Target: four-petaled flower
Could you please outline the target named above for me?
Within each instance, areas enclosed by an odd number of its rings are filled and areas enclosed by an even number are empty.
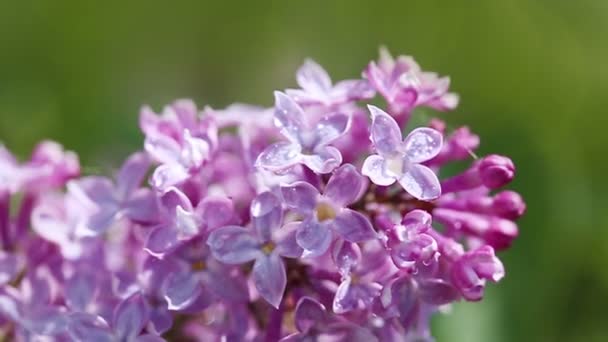
[[[217,229],[210,234],[207,242],[214,257],[221,262],[228,264],[240,264],[255,260],[252,273],[254,283],[260,295],[277,309],[281,302],[287,281],[285,267],[281,257],[296,258],[301,257],[302,249],[296,244],[294,225],[289,224],[282,228],[283,216],[283,210],[280,199],[270,192],[265,192],[258,195],[252,202],[250,212],[254,230],[238,226],[228,226]]]
[[[366,80],[347,80],[341,81],[333,85],[329,76],[322,66],[310,59],[307,59],[297,72],[296,77],[297,82],[301,89],[287,89],[285,92],[301,105],[310,105],[317,104],[329,107],[354,101],[373,98],[375,91]]]
[[[315,123],[310,122],[304,111],[292,98],[281,92],[275,92],[275,123],[280,129],[282,135],[286,137],[289,141],[280,141],[268,147],[257,157],[256,166],[272,171],[282,171],[302,163],[316,173],[329,173],[342,163],[342,157],[340,151],[334,147],[328,145],[344,134],[350,128],[350,117],[341,113],[335,113],[327,115]]]
[[[336,170],[329,180],[323,195],[311,184],[301,181],[281,187],[284,200],[287,206],[304,215],[304,221],[295,224],[298,230],[296,236],[297,242],[305,251],[305,256],[317,256],[326,252],[333,238],[332,230],[342,238],[351,242],[359,242],[371,239],[376,236],[369,219],[365,215],[346,207],[358,200],[366,185],[365,180],[351,164],[345,164]]]
[[[400,128],[395,120],[385,112],[374,106],[368,106],[372,116],[371,133],[370,137],[377,153],[368,157],[363,164],[362,173],[370,178],[373,183],[383,186],[388,186],[398,181],[409,194],[418,199],[427,201],[439,197],[441,193],[441,186],[435,173],[429,168],[420,164],[433,158],[441,151],[443,138],[441,133],[431,128],[415,128],[403,141]]]

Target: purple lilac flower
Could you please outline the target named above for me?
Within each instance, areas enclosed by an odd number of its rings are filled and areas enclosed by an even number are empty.
[[[506,270],[496,253],[510,247],[520,232],[516,222],[526,212],[526,204],[517,192],[503,188],[514,179],[516,167],[510,158],[496,154],[477,157],[480,138],[465,126],[450,131],[442,120],[433,117],[426,126],[413,129],[403,140],[402,131],[419,105],[443,111],[455,108],[459,98],[448,91],[449,79],[422,70],[410,56],[392,57],[383,49],[379,61],[369,63],[363,78],[332,83],[327,72],[310,59],[297,71],[298,88],[276,93],[273,109],[235,103],[220,111],[208,107],[200,114],[191,100],[177,100],[157,115],[145,106],[140,113],[140,126],[145,136],[144,151],[131,154],[113,179],[98,174],[81,177],[77,155],[48,140],[37,145],[29,160],[21,162],[0,144],[0,331],[8,340],[109,341],[217,340],[238,341],[433,341],[430,319],[456,300],[481,301],[488,283],[501,281]],[[440,181],[437,176],[454,161],[471,164],[461,172]],[[358,102],[373,101],[376,93],[387,101],[387,112]],[[149,180],[143,181],[152,163],[157,164]]]
[[[163,190],[170,186],[178,184],[184,181],[193,173],[197,171],[210,156],[217,143],[217,128],[211,118],[199,119],[197,109],[194,103],[188,100],[179,100],[164,108],[162,114],[159,118],[149,107],[142,108],[140,115],[140,126],[146,137],[144,146],[147,153],[162,165],[155,169],[151,181],[153,186],[158,189]]]
[[[370,63],[363,74],[389,104],[389,108],[399,116],[407,119],[414,108],[418,106],[427,106],[441,111],[452,110],[458,105],[459,99],[458,95],[448,92],[450,81],[449,77],[440,77],[435,73],[422,71],[420,67],[411,56],[400,56],[395,60],[386,48],[381,48],[379,61]]]
[[[145,247],[146,251],[155,256],[160,257],[174,250],[183,243],[201,234],[206,233],[223,225],[230,223],[234,218],[234,211],[232,203],[229,199],[222,197],[210,196],[198,203],[196,207],[193,206],[190,199],[181,191],[177,188],[171,187],[160,196],[159,201],[163,219],[161,223],[154,227],[148,236]]]
[[[441,195],[441,187],[437,177],[431,169],[421,164],[437,156],[441,149],[443,137],[438,131],[428,128],[418,128],[414,130],[403,140],[399,127],[394,119],[385,112],[372,105],[368,106],[372,116],[371,133],[371,139],[377,154],[367,157],[362,168],[363,175],[368,176],[373,183],[382,186],[389,186],[397,181],[410,195],[422,200],[433,200]]]
[[[84,177],[71,184],[71,191],[78,191],[80,196],[84,197],[95,206],[94,212],[89,218],[85,224],[87,230],[82,232],[83,235],[97,235],[106,231],[110,226],[123,217],[127,217],[134,222],[142,222],[146,223],[155,222],[157,210],[156,199],[151,190],[139,187],[150,166],[148,158],[144,153],[135,153],[127,159],[117,175],[115,184],[109,178],[94,176]]]
[[[294,224],[297,230],[296,241],[304,250],[304,256],[317,256],[325,253],[332,241],[334,231],[340,237],[350,242],[359,242],[374,238],[375,233],[369,219],[364,215],[347,207],[359,199],[366,186],[365,180],[358,172],[353,165],[345,164],[336,170],[327,183],[325,190],[322,195],[313,185],[303,181],[292,183],[281,188],[283,197],[286,205],[304,216],[304,220]]]
[[[301,89],[287,89],[286,93],[298,103],[301,105],[312,105],[316,104],[330,107],[354,101],[373,98],[375,94],[375,90],[369,86],[366,80],[347,80],[341,81],[333,85],[329,75],[320,65],[311,59],[307,59],[297,72],[296,77],[297,82]]]
[[[288,140],[275,143],[266,148],[257,158],[256,166],[273,171],[283,171],[301,163],[316,173],[329,173],[342,163],[342,157],[338,149],[328,145],[341,136],[349,129],[350,119],[347,115],[339,113],[331,113],[314,123],[310,121],[305,112],[292,98],[282,92],[275,92],[275,123],[282,133]]]
[[[279,198],[268,191],[257,196],[253,201],[251,207],[251,214],[254,231],[248,228],[237,226],[227,226],[214,231],[210,235],[207,242],[215,258],[221,262],[228,264],[240,264],[255,260],[252,275],[255,286],[261,296],[277,309],[280,305],[286,285],[286,276],[285,267],[281,257],[298,258],[302,253],[302,249],[295,243],[295,231],[289,227],[281,227],[283,219],[283,210]]]

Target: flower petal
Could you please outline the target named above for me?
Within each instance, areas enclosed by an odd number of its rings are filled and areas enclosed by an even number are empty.
[[[148,305],[141,293],[135,293],[118,304],[114,312],[112,326],[119,341],[130,341],[140,334],[141,331],[147,322],[149,317],[149,310]]]
[[[67,332],[72,339],[76,341],[90,341],[109,342],[116,341],[106,321],[102,317],[86,313],[73,313],[69,315],[67,328]]]
[[[364,178],[362,176],[352,164],[345,164],[337,169],[328,181],[324,194],[327,197],[331,199],[334,204],[341,207],[354,203],[358,199],[362,192],[365,182]]]
[[[299,258],[303,253],[303,249],[298,245],[296,237],[297,231],[297,227],[299,226],[299,222],[291,222],[280,229],[276,231],[273,237],[273,241],[276,241],[276,250],[278,254],[284,257],[293,258]]]
[[[418,199],[427,201],[438,198],[441,194],[441,186],[435,173],[429,168],[423,165],[417,164],[412,164],[399,181],[402,186],[409,194]]]
[[[256,161],[256,166],[271,171],[279,171],[287,169],[299,163],[302,157],[300,145],[288,142],[278,142],[267,147],[258,157]]]
[[[362,167],[362,175],[369,177],[372,182],[377,185],[383,186],[387,186],[391,185],[395,183],[396,179],[388,174],[387,173],[385,167],[385,160],[382,156],[378,155],[372,155],[367,157]]]
[[[256,259],[253,270],[253,281],[260,295],[273,306],[278,309],[281,302],[286,285],[286,271],[282,259],[276,253],[270,253],[272,254],[262,256]]]
[[[357,244],[344,241],[345,240],[338,240],[334,245],[332,256],[333,261],[341,274],[345,275],[349,274],[352,269],[354,269],[361,260],[361,251]]]
[[[201,273],[201,280],[204,286],[212,293],[222,299],[233,303],[246,302],[249,298],[248,288],[245,281],[241,278],[230,276],[226,269],[220,269],[218,270],[209,270]]]
[[[332,226],[339,235],[347,241],[356,243],[372,239],[376,237],[376,234],[368,218],[364,215],[356,211],[348,209],[343,209],[334,220]]]
[[[403,145],[407,156],[410,161],[414,163],[421,163],[435,157],[441,150],[443,143],[443,137],[440,132],[431,128],[421,127],[413,130],[405,139]]]
[[[155,169],[153,173],[150,181],[152,186],[157,189],[162,191],[170,187],[181,183],[189,177],[188,169],[187,171],[182,164],[175,163],[165,164],[159,166]]]
[[[374,283],[369,284],[361,283],[353,284],[351,278],[347,277],[340,285],[336,291],[333,303],[333,310],[335,314],[340,314],[357,309],[361,309],[368,308],[372,303],[374,299],[380,295],[381,285]]]
[[[231,264],[241,264],[253,260],[261,254],[259,240],[252,234],[251,230],[237,226],[226,226],[212,232],[209,236],[207,242],[214,257],[222,263]]]
[[[422,301],[429,304],[436,305],[443,305],[451,303],[459,298],[459,294],[457,290],[449,283],[441,279],[423,279],[419,281],[418,292]]]
[[[175,273],[169,276],[164,285],[164,296],[168,303],[168,310],[182,310],[194,303],[201,293],[202,289],[199,278],[197,277],[195,273],[189,272],[184,272],[180,273]]]
[[[254,198],[251,204],[250,211],[251,219],[260,239],[264,242],[271,240],[272,231],[279,228],[283,219],[283,210],[280,199],[277,196],[270,192],[263,192]]]
[[[206,196],[197,206],[196,211],[200,216],[207,230],[212,230],[228,224],[234,219],[235,212],[234,211],[234,206],[232,202],[229,198],[216,196]]]
[[[180,242],[178,236],[178,232],[174,229],[169,226],[163,225],[165,226],[160,226],[152,230],[148,236],[144,249],[145,251],[154,256],[161,258],[166,254],[172,251],[179,246]]]
[[[295,324],[299,332],[306,332],[312,328],[323,326],[327,321],[327,315],[325,307],[318,301],[310,297],[302,297],[298,302],[295,311]]]
[[[316,136],[315,142],[317,146],[322,146],[328,144],[332,142],[343,135],[349,130],[351,121],[350,116],[340,113],[337,113],[330,115],[323,118],[317,123],[314,131]]]
[[[0,286],[1,286],[11,281],[18,273],[22,267],[22,263],[16,254],[11,253],[0,250]]]
[[[307,129],[307,123],[304,112],[300,106],[290,97],[284,93],[276,91],[274,94],[275,98],[275,110],[274,114],[275,120],[275,125],[281,129],[281,133],[293,143],[298,143],[301,131]]]
[[[125,162],[118,173],[116,181],[116,188],[119,198],[125,198],[127,197],[140,186],[150,166],[150,161],[148,157],[145,153],[139,152],[131,155]]]
[[[65,289],[64,293],[65,297],[66,303],[72,310],[84,312],[89,304],[93,300],[97,290],[97,280],[94,273],[83,270],[79,270],[68,279],[67,279],[64,285]]]
[[[315,221],[316,220],[309,219],[300,223],[296,235],[296,241],[304,250],[304,256],[311,257],[318,256],[326,252],[330,245],[333,237],[330,229],[325,225]]]
[[[306,59],[303,65],[297,70],[296,78],[298,85],[303,89],[309,92],[318,94],[323,93],[328,93],[332,86],[331,80],[328,74],[323,67],[311,59]]]
[[[302,155],[302,163],[316,173],[323,174],[328,173],[332,171],[342,163],[342,156],[339,150],[334,147],[328,146],[320,146],[314,150],[313,154],[307,155]]]
[[[308,214],[312,212],[316,206],[319,193],[315,187],[306,182],[300,181],[281,187],[281,191],[285,204],[290,208],[304,214]]]
[[[148,224],[158,222],[159,211],[156,194],[149,189],[143,189],[143,188],[135,191],[124,205],[124,214],[131,220],[140,223],[146,223]]]
[[[387,156],[397,154],[402,144],[402,135],[400,127],[394,119],[388,114],[379,108],[368,104],[368,108],[372,116],[371,133],[371,140],[377,152],[382,155]]]

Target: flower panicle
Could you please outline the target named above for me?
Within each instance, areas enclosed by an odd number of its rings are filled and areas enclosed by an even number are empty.
[[[496,154],[476,156],[481,139],[466,126],[447,131],[445,121],[433,117],[426,126],[404,131],[417,107],[429,107],[441,113],[455,109],[460,98],[449,90],[450,79],[421,69],[411,56],[392,57],[383,47],[379,60],[370,62],[360,78],[333,82],[323,67],[309,59],[296,71],[298,88],[275,92],[273,108],[236,104],[223,109],[205,107],[201,111],[191,100],[176,100],[158,113],[144,105],[138,121],[145,138],[141,150],[130,155],[114,175],[81,175],[78,157],[52,141],[41,142],[27,161],[21,162],[0,144],[0,331],[7,337],[22,340],[50,339],[82,341],[259,340],[301,341],[311,339],[382,341],[431,341],[430,318],[454,301],[481,301],[488,282],[497,283],[505,276],[505,268],[496,253],[510,247],[519,233],[516,222],[527,210],[520,194],[503,188],[515,178],[516,169],[511,158]],[[453,162],[471,162],[461,173],[445,177],[442,170]]]

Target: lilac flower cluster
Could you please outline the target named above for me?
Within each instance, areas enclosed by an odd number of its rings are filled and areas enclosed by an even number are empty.
[[[175,340],[218,341],[431,341],[429,318],[454,301],[481,301],[487,281],[498,282],[506,272],[495,252],[508,248],[518,233],[515,222],[525,211],[525,203],[515,191],[499,190],[513,179],[516,170],[510,158],[498,155],[474,156],[480,139],[465,126],[447,132],[443,120],[431,119],[426,126],[404,131],[420,106],[445,111],[456,108],[458,97],[448,91],[449,79],[422,70],[410,56],[393,57],[384,49],[379,60],[368,65],[361,79],[333,83],[322,66],[308,59],[297,72],[298,88],[275,92],[274,109],[237,104],[222,110],[207,107],[199,111],[192,101],[180,100],[165,107],[160,114],[145,106],[140,113],[140,125],[145,138],[143,150],[129,156],[113,178],[81,174],[77,156],[53,142],[41,142],[28,161],[20,163],[0,144],[0,337],[22,341],[152,341]],[[442,173],[445,165],[472,161],[466,170],[446,178]],[[374,100],[387,109],[364,103]]]

